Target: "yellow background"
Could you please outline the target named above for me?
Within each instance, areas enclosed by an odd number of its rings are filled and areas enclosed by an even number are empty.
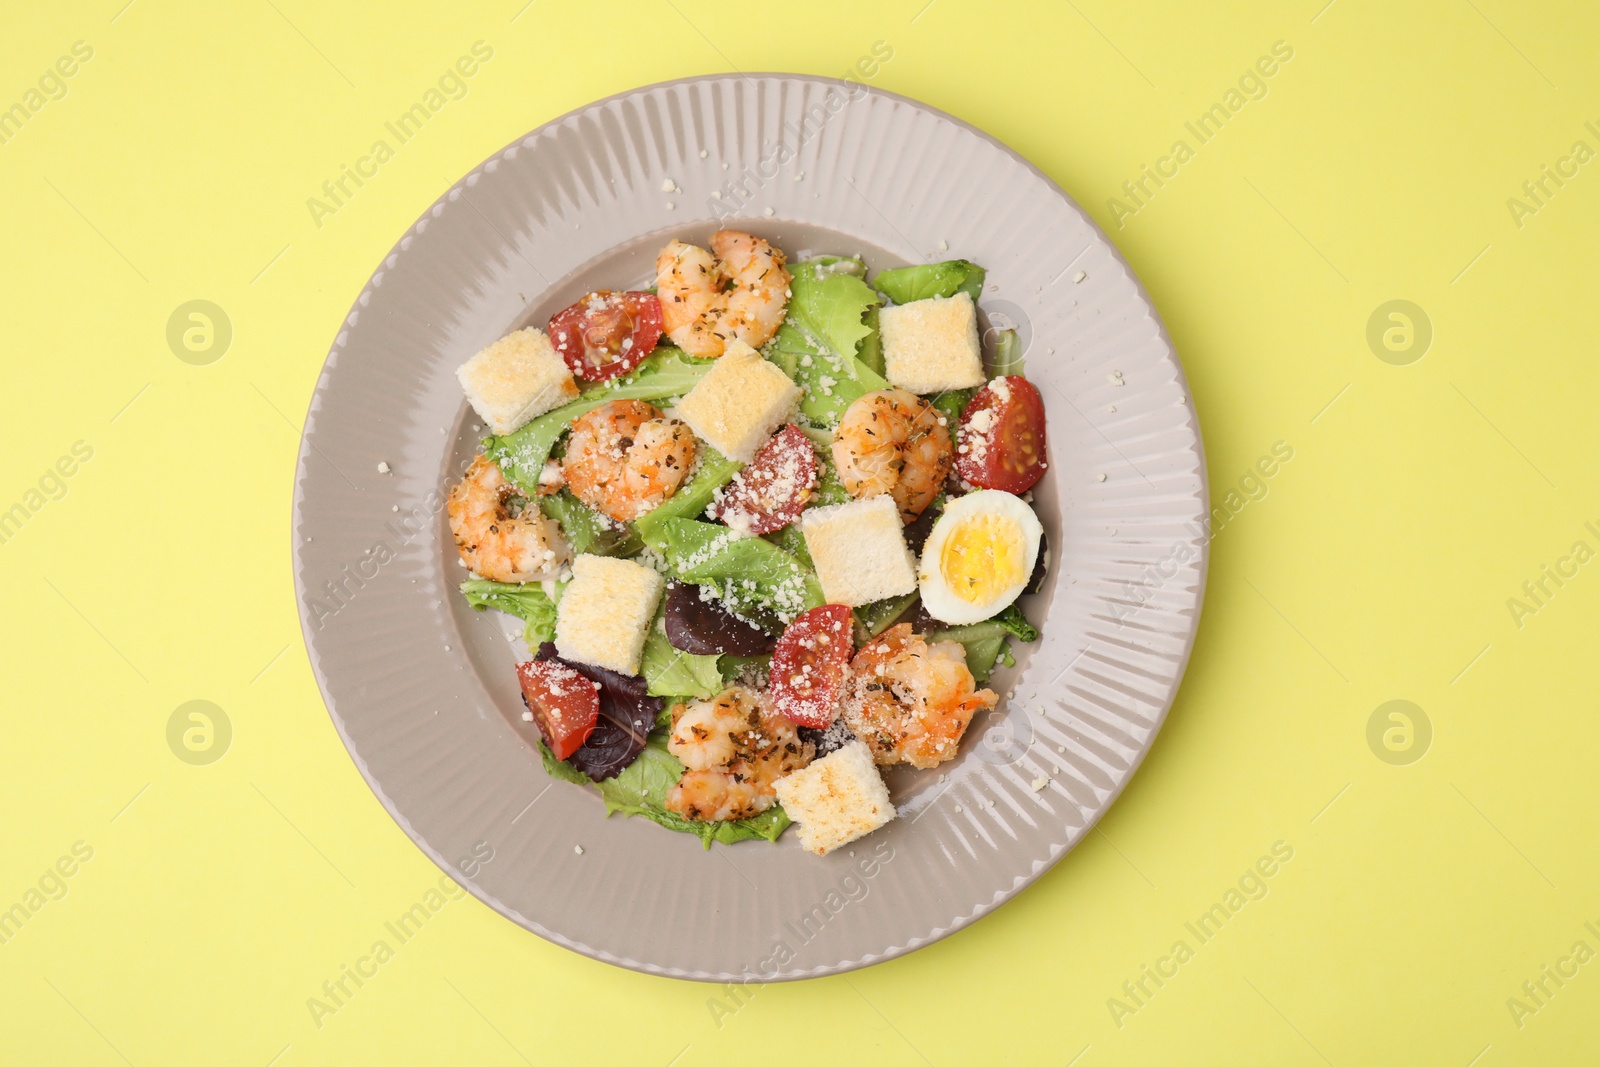
[[[882,1063],[1553,1064],[1600,1058],[1600,962],[1589,962],[1519,1027],[1506,1002],[1600,925],[1595,705],[1600,563],[1589,563],[1518,627],[1506,603],[1597,524],[1595,302],[1600,162],[1590,162],[1519,228],[1505,202],[1600,122],[1594,6],[1477,0],[1197,5],[931,3],[732,5],[683,0],[416,5],[96,0],[72,10],[11,0],[0,45],[0,106],[10,106],[79,39],[95,54],[0,152],[4,376],[0,509],[17,502],[80,439],[95,455],[0,550],[5,731],[0,747],[0,909],[18,901],[80,839],[94,854],[0,951],[0,1062],[92,1064],[575,1063]],[[1192,380],[1217,500],[1281,440],[1295,455],[1216,537],[1201,636],[1175,709],[1150,758],[1097,833],[1009,906],[936,946],[862,973],[758,990],[734,1015],[716,1019],[713,987],[634,975],[550,946],[469,899],[452,903],[320,1029],[305,1004],[439,876],[370,795],[329,724],[302,645],[291,584],[289,510],[299,428],[325,353],[351,301],[395,238],[456,178],[520,133],[596,98],[660,79],[738,68],[842,75],[880,39],[894,54],[870,83],[924,100],[992,132],[1037,163],[1110,229],[1109,200],[1279,40],[1294,57],[1114,238],[1152,293]],[[320,229],[304,203],[478,39],[495,49],[463,100],[453,102]],[[1295,851],[1268,887],[1119,1027],[1107,1004],[1280,839]],[[191,698],[217,702],[235,728],[230,751],[209,767],[180,763],[165,741],[168,716]],[[1364,338],[1371,311],[1401,297],[1426,309],[1435,337],[1424,359],[1404,367],[1379,361]],[[219,363],[191,367],[167,348],[167,317],[192,298],[225,308],[235,339]],[[1367,745],[1368,716],[1389,699],[1413,700],[1433,724],[1432,748],[1409,766],[1383,763]]]

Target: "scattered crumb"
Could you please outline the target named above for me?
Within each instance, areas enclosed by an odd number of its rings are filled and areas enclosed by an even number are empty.
[[[443,647],[443,650],[448,653],[452,651],[452,647],[446,643]]]
[[[531,722],[534,720],[533,712],[526,710],[521,714],[522,721]]]
[[[956,804],[954,807],[954,811],[957,813],[960,813],[964,810],[960,804]]]
[[[584,848],[580,845],[574,845],[574,853],[580,856],[584,854]]]
[[[804,171],[799,171],[795,176],[794,180],[798,182],[804,179],[805,173]]]
[[[712,199],[720,200],[722,196],[721,190],[713,190],[711,194]]]
[[[708,150],[702,149],[699,153],[699,157],[703,159],[707,158],[708,154]]]
[[[1064,753],[1065,751],[1065,747],[1063,746],[1058,746],[1058,752],[1060,753]]]
[[[1115,405],[1110,405],[1107,410],[1111,413],[1116,413],[1117,409]]]
[[[729,169],[729,163],[725,161],[722,164],[722,169],[726,170]]]
[[[769,217],[774,215],[774,209],[769,206],[764,209],[764,214]]]
[[[674,202],[669,201],[665,203],[666,210],[674,210],[675,206]]]
[[[1050,784],[1051,780],[1048,776],[1041,775],[1033,780],[1030,784],[1030,788],[1035,792],[1040,792]]]
[[[949,247],[947,240],[941,239],[938,243],[938,248],[942,251],[947,251]]]
[[[391,512],[397,512],[400,510],[397,504],[391,506]]]
[[[1085,271],[1078,271],[1075,275],[1073,280],[1075,284],[1083,282],[1087,276]]]
[[[392,469],[386,461],[380,461],[377,465],[377,471],[382,474],[390,474]]]
[[[1099,482],[1103,482],[1107,480],[1107,476],[1104,472],[1100,472],[1102,473],[1097,474],[1096,479]]]
[[[661,187],[661,191],[665,193],[671,193],[676,191],[676,186],[674,181],[670,177],[663,180]]]

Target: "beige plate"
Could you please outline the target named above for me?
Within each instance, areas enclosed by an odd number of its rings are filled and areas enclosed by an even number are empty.
[[[1128,782],[1169,710],[1194,640],[1204,584],[1206,485],[1197,420],[1174,349],[1144,292],[1110,242],[1055,184],[1003,144],[942,113],[895,95],[809,76],[712,76],[647,87],[587,106],[520,139],[465,176],[422,216],[374,272],[333,343],[306,420],[294,505],[295,582],[310,659],[335,723],[361,773],[396,820],[427,854],[490,906],[537,934],[595,958],[660,975],[710,980],[787,979],[841,972],[909,952],[966,925],[1019,892],[1078,842]],[[1046,399],[1052,467],[1035,498],[1056,558],[1047,588],[1022,605],[1044,635],[993,683],[1004,699],[988,721],[977,721],[946,771],[891,776],[900,819],[852,848],[818,859],[787,838],[702,851],[698,841],[639,819],[607,818],[594,792],[546,778],[521,715],[506,616],[469,610],[454,589],[464,577],[442,511],[442,498],[481,436],[452,372],[469,355],[514,327],[543,321],[589,289],[642,283],[668,237],[704,240],[723,218],[771,238],[788,252],[862,252],[873,268],[963,256],[989,268],[984,312],[1023,330],[1028,371]]]

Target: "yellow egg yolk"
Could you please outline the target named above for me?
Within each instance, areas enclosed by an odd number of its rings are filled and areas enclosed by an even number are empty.
[[[998,515],[980,514],[964,520],[951,530],[940,552],[940,571],[950,589],[963,600],[976,605],[991,601],[1028,576],[1024,574],[1026,543],[1020,526],[1015,520]]]

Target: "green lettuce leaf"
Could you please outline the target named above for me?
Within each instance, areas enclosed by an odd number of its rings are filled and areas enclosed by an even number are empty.
[[[833,272],[847,274],[864,279],[866,272],[866,263],[859,257],[849,257],[823,254],[790,264],[792,272],[804,269],[818,269],[825,268]]]
[[[862,341],[858,350],[857,358],[863,366],[881,377],[885,372],[885,366],[881,343],[880,324],[880,307],[874,304],[866,313],[864,321],[870,331]]]
[[[847,406],[864,393],[888,387],[882,373],[882,357],[877,331],[877,310],[883,299],[861,280],[866,267],[858,258],[819,257],[792,266],[791,295],[785,322],[765,351],[768,357],[804,389],[800,411],[816,426],[834,426]]]
[[[918,597],[918,593],[914,591],[905,595],[878,601],[854,609],[858,644],[877,636],[885,630],[909,608]]]
[[[829,450],[824,453],[825,458],[819,467],[818,485],[809,506],[829,505],[850,502],[854,497],[843,484]]]
[[[770,667],[771,654],[743,657],[724,654],[720,660],[720,666],[725,684],[731,683],[737,680],[744,669],[748,667]]]
[[[540,753],[543,766],[547,774],[556,779],[587,786],[595,784],[586,774],[562,760],[558,760],[542,741],[536,741]]]
[[[637,554],[644,545],[631,525],[615,523],[580,501],[567,490],[563,489],[558,493],[538,498],[541,512],[559,523],[574,552],[608,556],[625,557]]]
[[[988,373],[991,378],[1011,375],[1018,376],[1025,376],[1025,364],[1017,331],[1013,329],[1005,329],[997,332],[994,356]]]
[[[636,527],[646,542],[659,537],[660,526],[669,520],[700,517],[711,502],[716,491],[732,479],[744,465],[738,461],[729,459],[701,441],[699,466],[694,475],[667,500],[649,512],[635,520]]]
[[[966,664],[977,683],[982,684],[988,680],[997,661],[1005,662],[1009,666],[1013,661],[1006,652],[1007,631],[991,620],[965,626],[933,630],[925,635],[927,641],[953,640],[962,644],[966,651]]]
[[[792,556],[808,569],[814,569],[814,564],[804,537],[797,522],[772,533],[762,536]]]
[[[879,271],[872,280],[872,286],[898,305],[935,297],[948,298],[959,292],[967,292],[975,302],[980,298],[985,277],[984,269],[968,261],[954,260],[939,263],[918,265]]]
[[[1035,642],[1038,638],[1038,631],[1027,619],[1017,604],[1013,603],[990,620],[1004,628],[1010,634],[1025,642]]]
[[[539,583],[512,584],[480,579],[469,579],[458,587],[471,607],[478,609],[493,608],[525,620],[524,637],[528,644],[535,650],[540,643],[554,639],[557,611],[556,602],[547,595]],[[558,600],[561,587],[557,589]]]
[[[656,624],[651,627],[642,652],[640,673],[647,681],[647,693],[651,696],[685,698],[693,697],[708,698],[718,695],[723,690],[723,676],[718,664],[719,655],[694,655],[678,650],[671,645],[661,625],[662,615],[658,612]]]
[[[616,776],[597,784],[608,815],[619,812],[627,816],[642,816],[668,829],[698,836],[707,850],[713,842],[729,844],[744,840],[775,841],[792,822],[778,804],[752,819],[717,823],[688,820],[666,809],[665,796],[684,771],[683,765],[667,750],[664,733],[652,733],[645,748],[634,762]],[[585,775],[558,759],[541,743],[539,749],[546,771],[557,779],[595,786]]]
[[[691,359],[679,349],[670,346],[657,349],[630,374],[616,380],[587,388],[577,399],[532,420],[511,434],[485,438],[484,450],[501,468],[508,479],[531,497],[536,493],[540,473],[560,437],[578,417],[613,400],[624,399],[659,401],[680,397],[701,380],[715,361]]]
[[[954,441],[962,413],[977,391],[976,389],[960,389],[958,390],[948,390],[933,397],[930,402],[948,419],[946,428]]]
[[[1016,663],[1007,646],[1008,636],[1027,641],[1037,640],[1038,633],[1016,605],[1012,605],[990,619],[970,625],[934,630],[925,635],[929,642],[940,640],[953,640],[965,645],[967,666],[980,684],[987,681],[997,662],[1011,667]]]
[[[793,265],[786,321],[796,326],[815,347],[830,355],[855,359],[860,345],[873,330],[863,319],[868,310],[882,304],[882,297],[863,281],[864,266],[860,260],[823,257]]]
[[[670,519],[651,529],[650,546],[663,555],[672,574],[681,581],[711,587],[723,606],[735,615],[773,632],[803,611],[826,602],[820,586],[812,571],[778,546],[759,537],[739,533],[724,526],[687,519]]]
[[[779,366],[804,392],[799,403],[802,414],[816,426],[829,427],[837,425],[845,410],[853,401],[868,392],[889,387],[885,378],[857,358],[837,356],[817,345],[796,325],[786,321],[766,350],[767,359]]]

